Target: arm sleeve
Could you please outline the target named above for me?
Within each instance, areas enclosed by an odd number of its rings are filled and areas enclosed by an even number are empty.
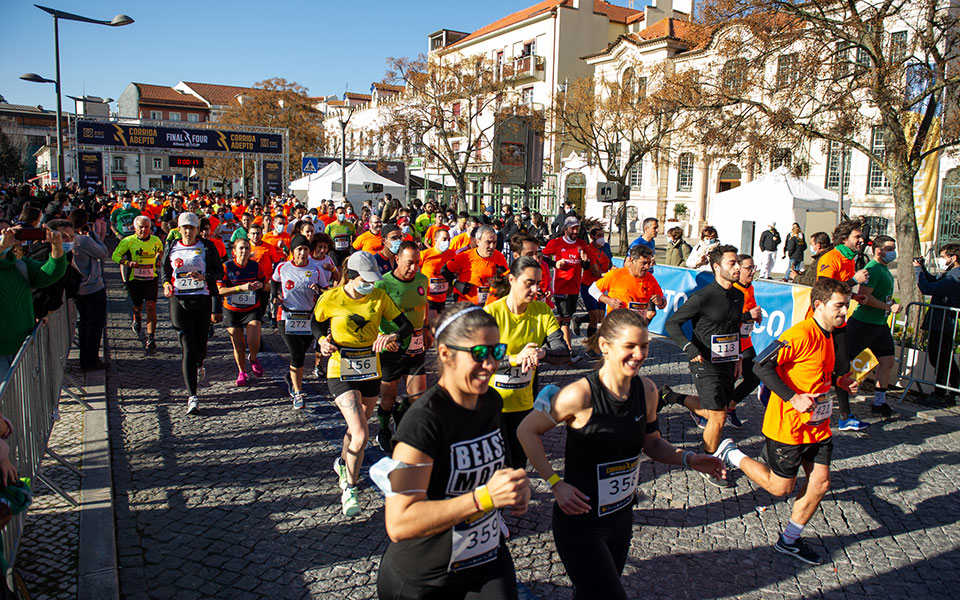
[[[692,294],[684,304],[679,307],[667,321],[665,327],[666,332],[671,339],[683,350],[689,359],[693,359],[700,354],[699,350],[685,334],[682,329],[683,324],[696,314],[700,306],[702,295]]]
[[[544,344],[547,357],[564,358],[569,356],[570,352],[563,337],[562,331],[558,328],[547,335]]]
[[[110,257],[110,253],[106,245],[98,239],[94,233],[92,233],[86,236],[78,236],[79,244],[82,250],[95,259],[106,259]]]
[[[395,332],[398,336],[398,340],[402,340],[411,335],[414,331],[414,327],[407,317],[401,312],[391,322],[398,327],[397,331]]]
[[[588,292],[594,299],[599,300],[603,293],[598,286],[598,282],[595,282],[590,285]]]
[[[161,284],[164,282],[168,282],[172,280],[174,273],[172,264],[170,260],[170,254],[174,244],[168,244],[165,249],[161,261],[161,274],[162,280]]]
[[[939,279],[933,280],[929,280],[918,279],[918,287],[922,293],[928,295],[945,296],[960,295],[960,280],[955,279],[948,277],[942,277]]]
[[[765,363],[754,362],[754,374],[758,376],[764,384],[786,403],[794,394],[794,392],[780,376],[776,370],[781,353],[788,349],[784,348],[779,352],[775,358]]]

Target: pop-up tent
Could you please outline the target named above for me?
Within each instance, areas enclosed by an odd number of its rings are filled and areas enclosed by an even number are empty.
[[[810,237],[818,231],[832,232],[836,222],[837,194],[810,182],[794,176],[787,167],[781,167],[766,175],[733,189],[714,195],[708,208],[708,222],[717,229],[721,243],[735,245],[744,253],[759,255],[759,237],[770,223],[775,223],[782,240],[777,252],[773,271],[783,274],[788,266],[787,259],[782,258],[785,241],[793,223],[798,223],[806,238],[809,251]]]
[[[406,197],[404,186],[380,175],[364,165],[359,160],[347,166],[346,172],[347,178],[347,198],[357,206],[365,200],[376,197],[384,193],[389,193],[402,200]],[[339,163],[332,163],[316,175],[323,175],[309,180],[307,193],[308,207],[318,207],[323,199],[340,199],[342,186],[341,181],[342,177]],[[364,190],[365,183],[377,183],[383,185],[383,191],[375,195]]]
[[[306,200],[311,183],[319,180],[332,170],[335,169],[339,172],[339,163],[329,163],[317,172],[300,178],[294,181],[289,184],[289,189],[294,192],[294,195],[302,202]]]

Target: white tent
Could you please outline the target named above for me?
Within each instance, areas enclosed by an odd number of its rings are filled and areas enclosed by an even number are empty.
[[[290,183],[289,188],[294,194],[300,202],[306,201],[311,184],[319,180],[332,170],[335,169],[339,172],[339,163],[329,163],[315,173],[304,176]]]
[[[770,223],[775,223],[782,240],[777,252],[773,272],[784,273],[788,266],[788,260],[782,257],[785,241],[793,223],[798,223],[805,235],[809,251],[810,237],[818,231],[831,232],[836,222],[837,194],[808,181],[797,178],[785,167],[781,167],[766,175],[733,189],[714,195],[708,208],[709,224],[716,228],[721,242],[735,245],[743,252],[759,256],[759,237]],[[751,241],[752,228],[752,248],[740,247]]]
[[[375,197],[376,195],[364,191],[364,183],[378,183],[383,185],[383,193],[389,193],[402,200],[406,197],[404,186],[378,174],[364,165],[358,160],[347,166],[346,172],[347,178],[347,198],[357,206],[365,200]],[[339,163],[331,163],[332,168],[327,168],[322,171],[322,177],[318,177],[309,181],[308,198],[308,208],[319,207],[322,200],[337,199],[341,198],[341,171]]]

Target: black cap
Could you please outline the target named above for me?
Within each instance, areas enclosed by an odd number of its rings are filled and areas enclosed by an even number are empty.
[[[310,243],[305,236],[298,234],[293,236],[290,243],[290,247],[291,251],[300,246],[310,246]]]

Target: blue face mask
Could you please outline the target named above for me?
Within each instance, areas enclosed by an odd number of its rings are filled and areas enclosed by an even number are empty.
[[[358,293],[365,296],[369,294],[373,291],[374,287],[374,283],[361,282],[357,284],[355,288]]]
[[[895,249],[884,253],[884,261],[887,263],[891,263],[895,261],[897,257],[897,253]]]
[[[395,255],[399,253],[400,247],[402,243],[402,240],[395,240],[390,243],[389,249],[391,253]]]
[[[63,251],[65,254],[71,252],[74,246],[74,242],[62,242],[62,247]]]
[[[402,227],[402,231],[404,234],[408,234],[410,231],[410,227],[409,225],[405,225]]]
[[[337,219],[339,222],[343,222],[345,219],[345,214],[341,213],[338,213],[337,215]]]
[[[129,202],[123,202],[122,204],[122,208],[126,210],[130,209],[132,206],[133,205]]]

